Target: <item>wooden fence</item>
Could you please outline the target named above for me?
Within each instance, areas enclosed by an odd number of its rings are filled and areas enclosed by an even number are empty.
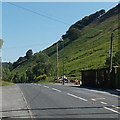
[[[103,69],[97,69],[91,70],[81,71],[82,73],[82,85],[85,86],[93,87],[106,88],[120,88],[120,68],[116,70],[114,67],[111,74],[109,71],[109,68],[105,68]]]

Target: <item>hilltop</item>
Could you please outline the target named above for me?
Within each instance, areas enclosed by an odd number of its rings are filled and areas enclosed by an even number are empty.
[[[120,45],[118,41],[118,28],[119,30],[118,23],[118,15],[120,15],[120,11],[118,11],[118,7],[120,7],[119,3],[117,6],[111,9],[107,12],[106,13],[103,9],[96,12],[88,16],[86,16],[82,19],[76,22],[75,24],[71,25],[67,32],[62,36],[64,40],[64,42],[62,43],[58,43],[59,45],[59,74],[61,77],[62,73],[62,69],[63,63],[62,65],[63,54],[64,56],[64,65],[65,75],[69,77],[76,77],[80,80],[80,71],[83,70],[94,69],[98,69],[108,67],[105,63],[109,56],[108,52],[110,44],[110,40],[111,34],[114,29],[117,29],[114,31],[113,52],[113,56],[118,50],[118,46],[120,46]],[[34,54],[34,55],[31,53],[30,57],[26,57],[27,55],[23,57],[20,57],[17,61],[13,63],[9,63],[10,67],[10,73],[12,73],[11,78],[13,78],[16,73],[20,75],[18,76],[23,76],[24,73],[24,79],[26,75],[25,76],[26,71],[31,71],[34,67],[38,65],[38,61],[39,63],[43,63],[45,64],[48,71],[47,72],[45,68],[43,71],[46,72],[47,76],[55,76],[56,74],[56,45],[57,43],[54,43],[53,45],[48,48],[44,50]],[[36,71],[40,71],[40,67],[35,68],[39,70]],[[42,61],[43,58],[46,61]],[[52,67],[49,70],[48,67]],[[64,45],[64,50],[63,47],[63,43]]]
[[[106,67],[105,62],[106,64],[106,60],[109,56],[108,52],[110,47],[110,39],[112,31],[115,29],[114,34],[113,52],[114,56],[115,54],[118,50],[118,25],[118,16],[120,13],[120,11],[118,11],[118,7],[120,7],[120,4],[106,12],[103,10],[98,11],[95,13],[85,17],[81,20],[77,22],[69,28],[65,35],[63,35],[64,43],[64,49],[63,51],[61,43],[59,43],[59,69],[60,75],[62,72],[62,55],[64,50],[64,58],[65,70],[65,74],[68,76],[79,76],[81,70],[96,69],[104,68]],[[56,60],[56,44],[53,45],[45,50],[44,51],[50,58],[53,64]],[[54,66],[55,68],[55,63]]]

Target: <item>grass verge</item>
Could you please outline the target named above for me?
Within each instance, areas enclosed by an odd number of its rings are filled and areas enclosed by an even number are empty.
[[[15,83],[3,81],[0,81],[0,86],[13,85]]]
[[[48,77],[44,80],[41,80],[36,83],[55,83],[54,80],[54,78],[52,77]]]

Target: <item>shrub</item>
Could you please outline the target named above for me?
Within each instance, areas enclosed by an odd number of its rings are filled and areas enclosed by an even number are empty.
[[[48,77],[46,76],[48,75],[44,74],[42,75],[41,75],[37,77],[36,76],[36,81],[44,80]]]

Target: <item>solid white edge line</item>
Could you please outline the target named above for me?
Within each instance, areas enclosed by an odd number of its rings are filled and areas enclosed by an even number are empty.
[[[110,108],[106,107],[103,107],[106,109],[115,113],[120,114],[119,112]]]
[[[55,88],[51,88],[56,91],[61,92],[61,91]]]
[[[89,101],[85,99],[72,94],[68,93],[67,92],[68,95],[79,99],[85,101]]]
[[[31,109],[27,102],[27,101],[20,87],[18,86],[21,92],[23,99],[24,100],[29,114],[31,119],[34,118],[30,109]]]

